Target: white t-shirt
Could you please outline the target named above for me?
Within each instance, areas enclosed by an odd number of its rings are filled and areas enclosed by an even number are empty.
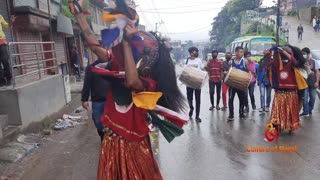
[[[199,69],[203,69],[204,67],[201,59],[197,58],[193,60],[190,59],[190,58],[185,61],[186,63],[184,64],[192,66]]]

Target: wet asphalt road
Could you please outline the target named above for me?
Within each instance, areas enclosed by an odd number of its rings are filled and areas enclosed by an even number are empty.
[[[273,147],[278,144],[264,141],[264,130],[266,123],[267,125],[270,113],[260,113],[257,111],[251,111],[246,120],[239,120],[237,112],[235,115],[235,121],[227,123],[228,111],[209,111],[210,103],[208,97],[209,97],[207,84],[202,91],[201,115],[202,123],[196,123],[193,119],[185,127],[185,134],[174,140],[170,145],[160,134],[159,143],[159,154],[156,156],[159,162],[164,178],[171,180],[192,180],[199,179],[203,180],[216,179],[315,179],[319,179],[320,175],[320,132],[319,134],[320,122],[319,99],[316,102],[316,107],[313,116],[302,118],[302,128],[298,130],[291,137],[287,132],[279,136],[278,146],[297,146],[297,152],[289,153],[273,152],[261,153],[250,153],[245,151],[247,146]],[[256,87],[256,93],[257,108],[260,105],[258,88]],[[235,106],[235,111],[238,112],[238,101],[236,97]]]
[[[281,179],[296,180],[304,179],[308,180],[319,179],[320,175],[320,103],[318,98],[313,116],[302,118],[302,128],[297,130],[292,137],[286,133],[279,136],[278,146],[297,146],[297,152],[291,153],[272,152],[264,153],[252,153],[246,152],[246,146],[274,147],[276,143],[264,142],[264,129],[269,117],[269,113],[250,112],[248,118],[240,121],[237,113],[235,113],[235,121],[227,122],[228,111],[209,111],[210,104],[207,84],[202,90],[201,118],[203,122],[198,124],[192,119],[184,128],[185,132],[182,136],[175,139],[172,143],[168,143],[161,134],[154,133],[151,138],[154,143],[154,150],[155,156],[159,163],[164,179],[169,180],[195,180],[238,179],[243,180],[251,179],[258,180]],[[57,133],[48,138],[48,142],[20,162],[9,167],[4,174],[14,179],[33,180],[95,180],[96,176],[100,143],[92,122]],[[259,92],[256,86],[256,95],[257,107],[259,107]],[[238,112],[238,101],[235,97],[235,111]],[[181,86],[184,94],[185,87]]]

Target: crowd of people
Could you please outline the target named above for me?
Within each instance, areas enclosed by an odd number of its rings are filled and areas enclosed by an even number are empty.
[[[312,20],[312,27],[313,27],[315,32],[319,32],[320,30],[320,17],[315,16]]]
[[[163,179],[159,168],[152,154],[151,146],[148,134],[153,126],[157,126],[166,139],[170,142],[176,137],[183,133],[182,127],[188,121],[179,112],[185,109],[185,100],[177,84],[175,68],[170,55],[170,50],[157,34],[137,30],[138,18],[136,11],[128,6],[123,0],[112,1],[111,7],[103,16],[105,22],[116,22],[119,26],[114,28],[102,30],[102,42],[98,41],[86,20],[85,14],[82,10],[81,1],[74,0],[70,3],[70,7],[92,52],[100,59],[87,67],[82,95],[82,104],[85,109],[89,109],[89,99],[91,95],[92,105],[92,116],[101,140],[101,150],[98,171],[98,179]],[[206,71],[209,75],[210,111],[229,110],[228,121],[234,121],[234,98],[237,93],[240,102],[239,111],[240,120],[246,118],[250,109],[257,110],[257,106],[255,98],[256,84],[260,88],[260,105],[259,112],[267,112],[271,111],[270,122],[281,132],[288,130],[291,132],[301,127],[299,111],[303,107],[302,116],[311,115],[315,104],[315,91],[319,84],[319,64],[311,58],[309,48],[301,49],[288,45],[282,47],[278,46],[265,51],[262,59],[258,63],[251,59],[251,52],[245,52],[241,46],[235,49],[236,54],[226,53],[226,61],[218,60],[218,51],[212,51],[212,58],[205,66],[199,56],[199,51],[195,46],[189,49],[190,55],[183,64],[187,67],[193,67],[200,71]],[[200,117],[201,103],[201,88],[186,86],[186,92],[187,102],[189,106],[189,118],[193,117],[195,109],[195,120],[199,123],[203,121]],[[244,90],[228,84],[225,80],[232,68],[250,75],[248,87]],[[271,106],[271,97],[272,88],[275,92],[274,99]],[[221,94],[223,106],[220,108]],[[305,77],[303,71],[308,72]],[[195,95],[195,108],[194,105],[194,93]]]
[[[269,112],[271,107],[270,123],[277,127],[279,132],[287,131],[292,132],[300,127],[300,117],[312,115],[316,100],[317,88],[319,87],[320,73],[320,63],[316,60],[312,58],[310,49],[306,47],[301,50],[291,45],[281,46],[277,46],[264,51],[264,57],[258,62],[251,60],[251,52],[244,52],[243,47],[236,47],[234,57],[230,52],[226,53],[225,61],[218,59],[218,51],[212,50],[212,57],[205,67],[197,57],[198,49],[194,47],[189,49],[190,56],[185,65],[190,65],[197,64],[197,68],[207,71],[209,75],[209,90],[211,107],[208,110],[225,110],[229,108],[229,114],[228,121],[234,121],[234,98],[237,93],[239,100],[239,118],[243,119],[247,117],[250,110],[249,105],[251,105],[252,110],[256,110],[255,90],[256,84],[259,88],[260,94],[260,105],[259,112]],[[246,90],[230,85],[226,82],[226,76],[229,72],[231,67],[251,74],[251,79]],[[193,89],[187,86],[187,95],[190,108],[189,116],[192,118],[193,106],[192,101],[193,97],[190,92],[199,92],[196,96],[196,105],[197,109],[196,120],[201,123],[199,116],[200,112],[200,97],[201,89]],[[271,104],[272,90],[275,92],[274,97],[273,104]],[[220,108],[221,91],[222,91],[223,107]],[[227,90],[230,96],[227,97]],[[214,100],[216,93],[216,102]],[[227,98],[228,100],[228,107],[227,106]],[[299,114],[300,110],[303,113]]]

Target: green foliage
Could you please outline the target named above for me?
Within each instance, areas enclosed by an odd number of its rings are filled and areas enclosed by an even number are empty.
[[[250,26],[248,31],[246,35],[252,35],[269,36],[273,36],[275,35],[274,30],[274,25],[264,25],[257,22],[256,22]]]
[[[62,0],[62,14],[70,18],[74,19],[74,15],[71,12],[69,8],[69,0]],[[89,6],[90,4],[89,0],[84,0],[83,3],[83,8],[85,11],[89,11]],[[87,16],[87,21],[91,22],[92,19],[92,15],[88,15],[90,16]]]
[[[253,10],[257,8],[261,5],[262,1],[263,0],[231,0],[227,2],[227,3],[219,13],[218,16],[213,19],[214,21],[212,24],[212,29],[210,32],[210,39],[212,42],[212,46],[217,49],[223,49],[229,44],[236,38],[240,36],[240,13],[247,10]]]
[[[70,12],[69,7],[68,5],[62,5],[62,11],[63,15],[64,15],[70,18],[74,18],[74,15]]]
[[[292,16],[293,17],[298,16],[298,11],[296,10],[292,10],[288,11],[288,16]]]

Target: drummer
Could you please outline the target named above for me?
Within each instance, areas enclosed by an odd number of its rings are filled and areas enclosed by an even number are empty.
[[[240,102],[239,107],[240,119],[244,119],[245,118],[244,107],[246,103],[247,99],[247,92],[231,87],[229,89],[229,114],[228,121],[233,121],[234,119],[234,100],[235,94],[237,94]],[[230,64],[232,68],[235,68],[244,71],[249,72],[249,63],[244,57],[244,48],[241,47],[241,46],[237,46],[239,47],[236,47],[236,57],[230,61]]]
[[[196,108],[196,120],[197,122],[201,122],[202,121],[200,117],[199,118],[200,113],[201,95],[201,89],[194,89],[190,87],[187,87],[186,89],[187,93],[187,97],[189,106],[190,108],[189,115],[190,119],[193,115],[194,108],[193,103],[193,95],[195,92]],[[185,65],[189,65],[202,70],[204,67],[202,61],[199,57],[199,52],[198,48],[194,47],[192,47],[188,49],[190,56],[186,61]]]

